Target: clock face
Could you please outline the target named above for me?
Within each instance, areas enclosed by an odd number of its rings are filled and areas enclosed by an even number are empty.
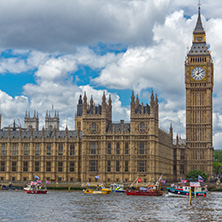
[[[191,75],[192,74],[193,79],[198,80],[202,80],[204,78],[205,74],[205,70],[201,67],[195,67],[192,71]]]

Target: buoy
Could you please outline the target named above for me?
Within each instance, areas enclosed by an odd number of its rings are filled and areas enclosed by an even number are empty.
[[[186,196],[190,195],[188,194],[190,193],[186,193]]]
[[[180,192],[177,193],[180,194]]]
[[[206,197],[205,193],[204,195],[203,193],[203,197]]]
[[[200,192],[199,194],[198,192],[198,196],[201,196]]]

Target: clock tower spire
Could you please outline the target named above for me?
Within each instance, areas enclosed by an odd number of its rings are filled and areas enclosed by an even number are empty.
[[[187,58],[185,62],[185,77],[186,99],[186,137],[187,155],[188,153],[187,161],[187,172],[194,169],[202,170],[204,172],[209,175],[212,175],[213,171],[213,153],[212,134],[213,128],[212,124],[213,84],[214,84],[213,79],[214,72],[213,63],[211,56],[206,43],[206,36],[201,19],[200,3],[199,1],[198,12],[198,16],[196,24],[193,33],[193,39],[191,48],[187,55]]]

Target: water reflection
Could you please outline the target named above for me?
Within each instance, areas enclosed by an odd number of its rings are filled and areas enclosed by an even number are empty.
[[[133,221],[189,221],[193,222],[200,221],[222,221],[222,204],[221,206],[222,193],[209,193],[206,198],[198,198],[192,201],[192,206],[189,206],[187,198],[174,198],[165,196],[159,197],[128,196],[124,194],[96,195],[88,195],[81,192],[68,192],[49,191],[49,193],[45,195],[30,195],[20,191],[1,191],[0,214],[0,221],[81,221]]]

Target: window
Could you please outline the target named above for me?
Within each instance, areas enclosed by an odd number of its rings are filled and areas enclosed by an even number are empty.
[[[175,164],[173,167],[173,174],[176,175],[177,173],[177,168]]]
[[[51,144],[47,145],[47,155],[50,156],[51,154],[51,145],[49,145]]]
[[[17,167],[17,162],[13,161],[12,164],[12,171],[15,172]]]
[[[107,172],[111,172],[111,161],[107,161]]]
[[[204,150],[202,148],[200,151],[200,159],[204,159]]]
[[[13,144],[12,151],[12,155],[15,156],[17,155],[17,145],[15,144]]]
[[[35,163],[35,172],[39,172],[39,162],[37,160]]]
[[[146,154],[146,143],[144,142],[139,142],[138,154]]]
[[[96,132],[96,127],[97,129],[96,123],[92,123],[92,132]]]
[[[58,177],[58,181],[61,182],[62,180],[62,178],[60,177]]]
[[[74,156],[75,154],[75,148],[74,144],[71,144],[70,147],[70,156]]]
[[[15,181],[15,177],[12,177],[12,181]]]
[[[120,153],[120,144],[118,142],[116,145],[116,154],[119,155]]]
[[[4,177],[1,177],[2,182],[4,179]]]
[[[109,141],[108,145],[107,154],[111,154],[111,143]]]
[[[173,150],[174,160],[178,159],[177,158],[177,153],[176,149]]]
[[[96,160],[92,160],[90,161],[89,162],[89,171],[94,172],[98,171],[98,161]]]
[[[184,175],[184,165],[181,165],[180,168],[180,175]]]
[[[129,154],[129,150],[128,143],[125,143],[125,154]]]
[[[24,156],[27,156],[28,154],[28,144],[24,144]]]
[[[58,162],[58,172],[63,172],[63,162],[59,161],[61,162]]]
[[[35,149],[35,155],[40,155],[40,148],[39,144],[36,144]]]
[[[1,172],[4,172],[5,170],[5,162],[3,162],[5,161],[1,162]]]
[[[119,172],[120,170],[120,162],[118,161],[116,161],[116,172]]]
[[[23,177],[23,181],[27,181],[27,177]]]
[[[63,155],[63,144],[59,144],[58,155]]]
[[[146,123],[142,122],[140,124],[140,132],[145,132],[145,124]]]
[[[46,163],[46,170],[47,172],[51,172],[51,163],[52,162],[48,161]]]
[[[90,154],[95,154],[93,155],[98,154],[98,146],[97,142],[91,142],[90,145]]]
[[[185,158],[185,152],[183,148],[181,151],[181,160],[184,160]]]
[[[146,161],[144,160],[140,160],[142,161],[138,161],[138,172],[146,172]]]
[[[25,161],[23,163],[23,171],[26,172],[28,171],[28,163],[29,162]]]
[[[1,156],[5,156],[6,154],[6,149],[5,144],[2,144],[1,147]]]
[[[193,152],[193,159],[197,159],[197,150],[194,149]]]
[[[125,161],[125,172],[128,172],[128,161]]]
[[[74,161],[71,161],[70,164],[70,172],[74,172],[75,170],[74,165]]]
[[[72,176],[70,179],[70,182],[73,182],[74,180],[74,178]]]

